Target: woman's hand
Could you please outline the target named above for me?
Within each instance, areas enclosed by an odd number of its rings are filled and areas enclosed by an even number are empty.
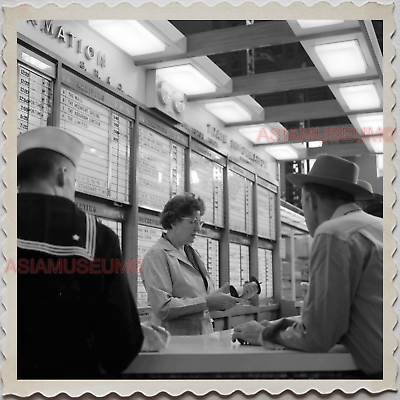
[[[225,284],[215,291],[209,295],[205,297],[207,304],[207,306],[210,311],[225,310],[229,309],[233,307],[238,303],[240,303],[240,300],[229,295],[224,293],[227,289],[229,287],[229,283],[225,283]]]

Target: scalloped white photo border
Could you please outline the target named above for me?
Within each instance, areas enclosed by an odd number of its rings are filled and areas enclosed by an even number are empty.
[[[396,225],[396,217],[393,211],[396,196],[392,183],[396,176],[396,170],[392,159],[396,152],[395,141],[385,142],[384,147],[384,330],[384,379],[380,381],[306,380],[213,380],[209,381],[195,380],[160,380],[156,381],[142,380],[76,381],[21,381],[16,379],[16,274],[4,273],[7,260],[16,259],[16,114],[17,107],[16,102],[16,20],[21,19],[51,19],[55,20],[82,19],[104,18],[110,11],[110,7],[102,2],[88,7],[76,3],[65,7],[52,4],[37,8],[27,4],[14,7],[10,6],[3,7],[4,18],[2,30],[6,43],[2,55],[6,66],[2,79],[6,92],[1,105],[7,115],[2,127],[6,140],[1,152],[7,164],[2,176],[6,189],[2,199],[6,213],[2,227],[7,237],[1,248],[5,257],[2,276],[7,288],[2,292],[2,302],[6,310],[1,322],[6,335],[1,348],[6,359],[1,372],[3,383],[3,394],[26,396],[37,393],[49,396],[65,393],[75,398],[87,392],[100,397],[112,392],[124,396],[140,393],[150,397],[163,392],[175,397],[187,392],[202,396],[213,391],[223,395],[229,395],[237,391],[247,395],[254,395],[261,391],[271,394],[279,394],[288,390],[297,395],[315,390],[323,395],[338,390],[344,393],[354,393],[362,389],[374,393],[397,390],[396,381],[398,367],[393,354],[398,344],[393,329],[397,322],[397,314],[392,306],[398,295],[393,281],[397,270],[393,257],[397,244],[392,233]],[[299,2],[286,6],[274,2],[261,6],[251,3],[234,6],[228,3],[219,3],[212,7],[202,3],[195,3],[188,7],[174,2],[161,7],[153,3],[147,3],[139,6],[123,3],[111,8],[114,15],[120,15],[122,20],[127,14],[133,19],[176,19],[178,15],[180,19],[310,19],[328,15],[330,19],[384,19],[384,111],[385,125],[396,127],[391,111],[396,101],[392,86],[396,75],[391,63],[396,51],[391,39],[395,29],[393,6],[374,2],[359,6],[349,2],[334,7],[325,2],[309,6]]]

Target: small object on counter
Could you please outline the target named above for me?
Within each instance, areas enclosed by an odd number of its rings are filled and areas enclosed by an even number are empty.
[[[140,352],[156,352],[165,348],[168,346],[171,334],[164,328],[153,323],[149,321],[141,322],[141,327],[144,335],[144,339],[142,347]]]
[[[231,296],[242,299],[247,300],[251,298],[256,294],[260,294],[261,292],[261,288],[260,284],[256,278],[255,277],[251,277],[249,282],[245,282],[244,286],[239,288],[236,290],[234,286],[230,285],[230,292]]]
[[[268,342],[266,343],[262,346],[268,350],[285,350],[285,347],[281,345],[272,343],[273,342]],[[239,338],[236,338],[233,342],[239,341],[237,342],[241,345],[253,346],[252,345],[252,344]]]

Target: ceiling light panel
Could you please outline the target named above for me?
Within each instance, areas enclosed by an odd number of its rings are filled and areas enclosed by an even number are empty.
[[[284,140],[284,127],[280,123],[276,122],[276,123],[263,124],[251,125],[238,128],[240,133],[255,144],[270,143],[275,143]]]
[[[322,141],[309,141],[308,143],[308,147],[311,148],[317,148],[322,147],[323,143]]]
[[[91,27],[127,53],[132,56],[142,55],[161,52],[165,50],[166,44],[162,40],[149,30],[142,25],[139,21],[133,20],[89,20],[88,22]]]
[[[227,101],[222,101],[211,103],[205,103],[204,105],[208,111],[209,111],[224,122],[227,123],[236,123],[241,122],[250,121],[252,118],[251,114],[236,102],[232,100]]]
[[[197,69],[191,64],[177,66],[157,69],[157,74],[164,80],[180,91],[188,95],[196,95],[215,92],[217,88],[217,86],[207,78]]]
[[[258,125],[254,126],[251,126],[239,128],[239,131],[241,135],[242,135],[255,144],[264,143],[266,142],[266,137],[272,137],[270,130],[266,127],[262,125]]]
[[[365,24],[369,21],[346,20],[343,24],[328,25],[323,27],[310,29],[301,29],[297,21],[288,21],[292,29],[296,34],[305,50],[324,80],[330,82],[339,80],[343,82],[347,78],[359,78],[367,80],[373,80],[377,79],[382,80],[382,55],[379,48],[375,46],[376,38],[365,30],[370,26],[373,31],[372,24]]]
[[[273,157],[277,160],[291,160],[296,159],[299,157],[298,153],[295,148],[291,145],[287,144],[288,145],[275,145],[265,146],[265,150]]]
[[[369,142],[369,143],[372,147],[375,153],[383,153],[383,137],[373,137]]]
[[[372,84],[367,84],[352,86],[340,87],[339,89],[340,93],[344,100],[347,106],[351,110],[363,110],[376,109],[381,107],[381,99],[379,95],[375,84],[371,83]]]
[[[370,135],[383,134],[383,113],[375,113],[377,114],[372,114],[360,115],[356,117],[356,119],[358,123],[364,134],[365,135]]]
[[[330,32],[333,36],[336,32],[349,30],[347,31],[360,29],[360,22],[357,20],[287,20],[288,25],[289,24],[295,35],[300,37],[302,36],[313,35]]]
[[[297,20],[298,23],[302,29],[318,28],[318,27],[334,25],[339,24],[343,24],[345,20]]]
[[[318,45],[314,46],[314,49],[323,66],[331,78],[336,78],[364,74],[367,70],[368,66],[360,47],[358,40],[350,40],[348,41],[344,41]]]

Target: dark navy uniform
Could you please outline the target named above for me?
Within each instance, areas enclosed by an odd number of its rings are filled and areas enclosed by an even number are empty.
[[[100,223],[92,216],[83,212],[71,201],[63,197],[32,193],[19,193],[18,197],[17,230],[18,269],[17,286],[17,379],[93,379],[101,377],[99,370],[105,371],[110,378],[123,371],[139,352],[143,341],[143,336],[135,303],[129,288],[126,273],[122,273],[120,248],[116,234]]]

